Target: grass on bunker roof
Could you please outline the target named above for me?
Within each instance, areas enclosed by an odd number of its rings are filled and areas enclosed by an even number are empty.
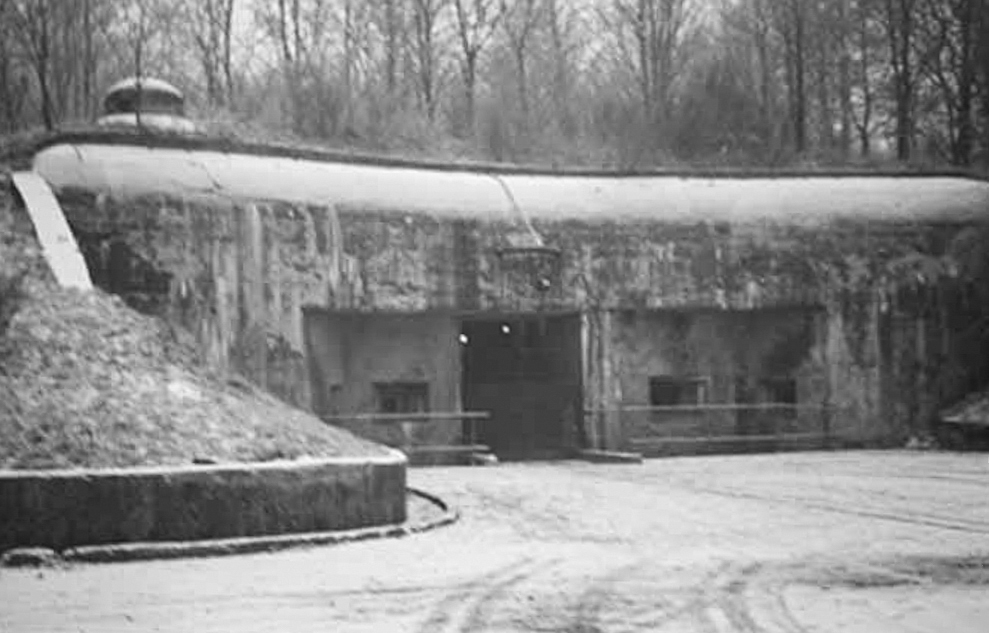
[[[29,228],[12,220],[12,204],[0,195],[0,283],[0,323],[0,469],[91,468],[189,464],[198,459],[221,463],[311,457],[383,455],[386,449],[288,405],[242,380],[230,380],[201,363],[192,335],[163,321],[129,309],[120,298],[99,291],[87,292],[56,287]]]

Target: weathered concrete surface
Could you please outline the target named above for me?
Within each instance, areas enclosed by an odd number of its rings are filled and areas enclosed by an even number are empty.
[[[56,571],[0,570],[0,625],[6,631],[224,631],[455,632],[510,631],[811,633],[849,630],[891,633],[937,630],[974,633],[985,631],[985,605],[971,594],[985,595],[986,574],[950,572],[966,560],[971,568],[989,562],[989,508],[985,503],[989,474],[984,455],[856,452],[652,460],[640,465],[573,462],[514,464],[489,468],[425,469],[411,471],[410,482],[440,495],[461,511],[462,519],[452,526],[406,539],[358,543],[347,546],[218,559],[74,567]],[[923,626],[940,607],[943,625]]]
[[[105,563],[178,558],[204,557],[271,552],[292,548],[348,543],[381,538],[396,538],[420,533],[448,525],[456,521],[460,516],[442,501],[428,493],[409,488],[407,496],[407,521],[403,523],[339,530],[287,533],[274,535],[238,537],[189,541],[138,542],[80,546],[67,549],[54,559],[59,563]],[[7,551],[4,556],[21,553],[23,548]]]
[[[147,192],[201,196],[216,194],[259,200],[284,200],[303,205],[352,200],[365,208],[400,210],[488,220],[492,215],[520,219],[500,186],[505,183],[524,212],[533,217],[582,220],[619,215],[632,218],[661,218],[686,223],[702,220],[780,219],[815,222],[822,218],[874,218],[936,221],[982,214],[989,199],[989,184],[981,179],[934,174],[847,172],[782,173],[769,170],[663,170],[639,175],[602,171],[595,173],[536,171],[508,166],[434,165],[383,158],[361,160],[352,154],[321,152],[283,146],[238,147],[219,139],[132,135],[62,133],[61,138],[49,139],[34,159],[35,169],[50,176],[56,186],[83,180],[126,197]]]
[[[388,457],[346,458],[171,468],[41,471],[0,471],[0,550],[26,546],[44,546],[59,550],[73,546],[136,541],[170,541],[344,529],[401,522],[405,519],[406,458],[396,451]]]
[[[339,416],[354,412],[372,412],[378,409],[375,388],[376,383],[420,383],[426,385],[428,410],[448,413],[459,409],[460,400],[460,351],[458,341],[459,325],[452,316],[443,314],[344,314],[313,310],[305,310],[306,338],[312,389],[313,409],[318,415]],[[445,420],[411,425],[408,439],[419,444],[446,445],[458,443],[462,425],[459,420]],[[342,420],[335,422],[359,435],[393,446],[400,446],[406,439],[400,425]]]
[[[653,376],[698,377],[703,402],[760,404],[774,401],[766,388],[767,381],[784,377],[793,380],[797,402],[808,408],[795,412],[789,420],[777,412],[778,421],[771,419],[773,412],[761,412],[758,420],[747,421],[744,413],[729,411],[701,413],[655,413],[630,411],[623,413],[622,427],[626,438],[701,434],[724,435],[781,431],[822,431],[824,421],[821,411],[811,408],[833,406],[832,396],[823,377],[828,368],[821,328],[827,316],[822,309],[791,308],[770,310],[686,312],[655,311],[645,312],[628,311],[619,313],[612,320],[611,357],[612,377],[621,402],[627,405],[650,405],[649,378]],[[833,432],[854,434],[859,430],[848,417],[836,416]]]
[[[971,333],[982,317],[987,271],[976,256],[965,266],[967,244],[983,243],[989,218],[989,183],[947,178],[705,178],[653,177],[642,179],[519,176],[509,179],[525,215],[511,209],[498,184],[488,176],[278,160],[285,180],[257,185],[285,196],[250,197],[256,183],[231,180],[220,187],[196,161],[212,161],[218,179],[230,177],[238,156],[182,154],[170,181],[160,185],[119,166],[120,156],[158,151],[118,146],[121,155],[92,148],[78,155],[67,146],[45,150],[73,164],[59,171],[40,156],[37,166],[57,187],[59,199],[86,252],[95,281],[151,311],[170,316],[196,332],[214,362],[233,366],[287,401],[312,409],[317,403],[305,342],[303,308],[364,314],[387,312],[435,314],[438,320],[464,314],[570,312],[582,315],[584,408],[610,408],[622,403],[621,379],[614,365],[623,311],[811,311],[818,314],[801,370],[802,397],[841,408],[844,428],[865,440],[891,444],[926,428],[935,411],[989,380],[985,344]],[[559,271],[546,292],[534,291],[525,276],[510,273],[498,250],[530,236],[530,226],[562,254]],[[605,419],[588,433],[597,448],[619,448],[623,434],[614,420]],[[379,191],[381,183],[410,183],[405,207],[396,200],[404,190]],[[326,198],[299,197],[308,186],[325,193]],[[309,183],[301,174],[324,174],[331,180]],[[409,368],[420,360],[402,357]]]

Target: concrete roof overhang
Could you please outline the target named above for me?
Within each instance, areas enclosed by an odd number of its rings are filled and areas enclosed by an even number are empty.
[[[124,197],[161,194],[189,197],[223,198],[232,201],[281,201],[300,204],[336,205],[343,209],[394,212],[484,220],[516,220],[519,213],[533,220],[600,222],[613,221],[675,223],[714,222],[765,222],[811,224],[835,221],[960,223],[989,220],[989,181],[953,173],[871,172],[672,171],[650,172],[558,171],[463,164],[441,164],[260,146],[227,147],[198,139],[131,137],[127,140],[83,137],[56,139],[37,150],[32,165],[55,188],[78,187]]]

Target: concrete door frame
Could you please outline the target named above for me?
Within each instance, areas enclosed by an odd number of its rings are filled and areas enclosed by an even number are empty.
[[[461,337],[477,333],[476,324],[502,324],[512,328],[515,323],[529,324],[554,320],[573,331],[560,333],[558,345],[547,348],[549,355],[542,358],[552,369],[542,377],[547,380],[546,388],[555,383],[556,389],[548,388],[543,392],[557,399],[559,426],[551,433],[554,446],[513,447],[510,442],[490,442],[496,435],[489,432],[481,432],[485,443],[491,445],[493,449],[518,453],[521,457],[542,456],[549,453],[565,454],[577,447],[584,430],[583,412],[584,380],[581,313],[575,310],[545,312],[525,311],[481,311],[458,314]],[[471,360],[466,350],[471,341],[462,337],[460,396],[463,410],[476,408],[473,401]],[[527,386],[538,385],[525,380],[526,361],[519,359],[522,375],[519,380]],[[491,424],[497,424],[498,413],[493,411]],[[513,397],[522,398],[521,392],[512,391]],[[547,440],[536,432],[536,439]],[[473,382],[474,389],[483,383]],[[515,335],[509,330],[506,335]],[[552,409],[554,400],[549,400]],[[533,412],[531,420],[538,414]],[[488,383],[492,387],[498,383]],[[550,427],[542,426],[543,431]],[[512,383],[504,382],[506,387]]]

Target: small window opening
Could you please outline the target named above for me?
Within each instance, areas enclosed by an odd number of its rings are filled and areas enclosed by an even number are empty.
[[[420,382],[391,382],[387,383],[374,383],[377,405],[377,412],[382,413],[414,413],[425,412],[429,411],[428,400],[428,383]]]
[[[651,406],[665,406],[703,404],[707,398],[707,382],[704,378],[693,377],[655,376],[649,378],[649,393]]]
[[[797,404],[797,386],[796,379],[784,377],[782,378],[774,377],[772,378],[766,378],[761,381],[762,390],[765,402],[777,404]]]

